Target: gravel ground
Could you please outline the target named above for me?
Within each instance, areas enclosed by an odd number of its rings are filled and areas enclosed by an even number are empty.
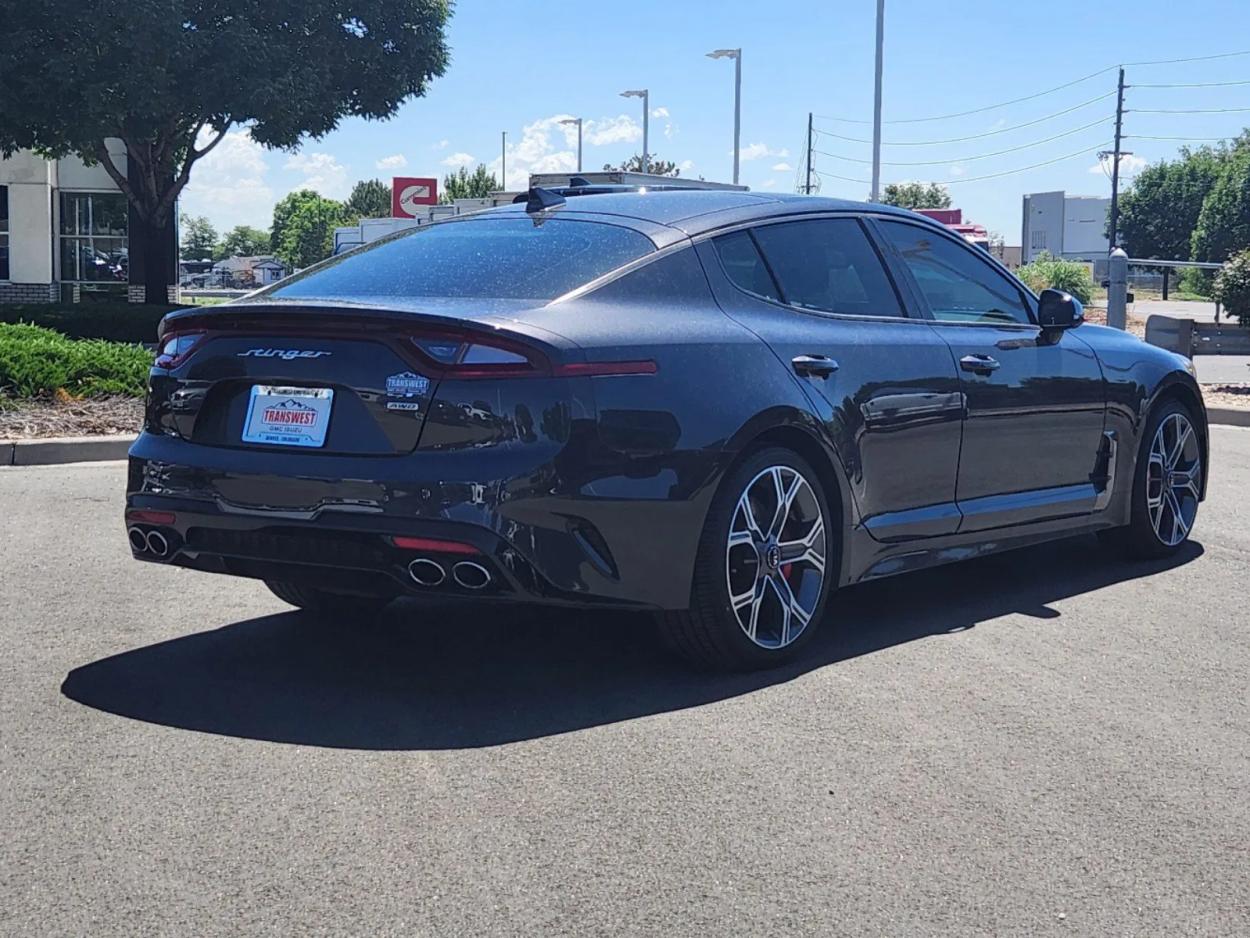
[[[0,440],[85,436],[137,433],[142,424],[143,414],[143,401],[135,398],[116,396],[79,400],[67,399],[56,401],[0,401]]]
[[[1225,384],[1223,385],[1203,385],[1202,389],[1204,401],[1207,407],[1219,407],[1237,409],[1250,409],[1250,384]]]
[[[0,469],[0,936],[414,935],[685,935],[1250,936],[1250,619],[1250,430],[1213,427],[1211,491],[1190,546],[1170,563],[1126,564],[1087,536],[850,589],[838,595],[804,662],[772,674],[720,677],[691,673],[659,650],[646,620],[633,615],[397,605],[377,624],[315,625],[254,584],[131,561],[121,523],[125,464]]]

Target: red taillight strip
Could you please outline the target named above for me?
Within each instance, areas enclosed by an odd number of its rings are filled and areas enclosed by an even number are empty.
[[[126,522],[159,525],[173,525],[177,519],[174,512],[146,510],[132,510],[125,513]]]
[[[607,376],[630,375],[646,375],[655,374],[659,368],[654,360],[640,361],[592,362],[563,364],[556,367],[554,373],[559,376]]]
[[[466,543],[432,538],[393,536],[390,541],[399,549],[463,555],[478,555],[482,553],[477,547]]]

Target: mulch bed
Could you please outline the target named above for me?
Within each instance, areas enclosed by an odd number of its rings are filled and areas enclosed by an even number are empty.
[[[113,396],[78,400],[48,400],[22,401],[0,400],[0,440],[127,434],[137,434],[142,424],[143,414],[143,400],[131,397]]]

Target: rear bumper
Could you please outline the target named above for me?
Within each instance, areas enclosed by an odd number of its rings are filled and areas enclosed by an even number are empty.
[[[341,589],[566,604],[672,609],[688,605],[691,573],[705,506],[699,501],[655,497],[668,486],[648,487],[644,478],[624,497],[600,498],[579,467],[570,466],[568,448],[498,447],[460,452],[418,453],[405,457],[335,457],[209,447],[145,432],[131,448],[126,504],[128,518],[136,511],[173,513],[173,523],[127,523],[144,534],[157,529],[169,547],[160,553],[143,549],[143,538],[132,538],[132,554],[139,559],[240,576],[298,581]],[[411,577],[408,564],[422,556],[437,562],[447,575],[443,583],[422,586]],[[436,539],[468,546],[459,555],[397,547],[394,537]],[[456,584],[452,568],[465,560],[487,569],[491,580],[483,587]]]

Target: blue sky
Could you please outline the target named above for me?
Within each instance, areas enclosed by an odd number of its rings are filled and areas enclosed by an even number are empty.
[[[766,5],[738,0],[634,0],[627,4],[460,0],[448,30],[453,59],[446,75],[387,122],[348,121],[326,138],[307,141],[297,153],[264,151],[242,131],[233,133],[196,168],[181,205],[186,213],[206,215],[222,230],[241,223],[268,226],[273,202],[303,185],[341,199],[357,179],[444,174],[463,162],[499,170],[501,131],[508,131],[508,186],[522,187],[526,172],[574,169],[577,137],[558,119],[578,115],[586,120],[584,167],[592,170],[641,150],[641,101],[618,97],[622,89],[650,89],[650,152],[685,166],[684,174],[728,181],[732,168],[733,64],[704,57],[715,48],[743,47],[742,182],[756,190],[794,191],[803,156],[808,111],[817,113],[817,130],[863,140],[871,136],[871,120],[875,0],[784,0]],[[1195,0],[1183,6],[1151,0],[1115,7],[1078,0],[1050,0],[1044,5],[1002,0],[886,0],[883,161],[932,165],[883,165],[883,182],[918,178],[945,182],[966,216],[1004,234],[1008,244],[1019,244],[1021,193],[1057,189],[1085,195],[1109,195],[1110,183],[1095,153],[1113,137],[1114,96],[1086,103],[1116,88],[1114,70],[1031,100],[950,119],[901,122],[983,108],[1055,87],[1118,63],[1215,55],[1250,49],[1250,4],[1244,0]],[[1150,89],[1143,85],[1250,81],[1250,54],[1177,64],[1128,66],[1127,171],[1171,155],[1182,141],[1135,139],[1136,135],[1198,138],[1231,136],[1250,123],[1250,84]],[[870,146],[820,134],[814,161],[825,194],[861,199],[867,196],[868,180]],[[1167,114],[1147,111],[1185,109],[1248,108],[1242,112]],[[975,179],[1058,158],[1052,165],[988,179]],[[979,140],[918,146],[896,145],[979,135]],[[1000,155],[987,155],[1063,134],[1057,139]],[[1069,113],[1011,129],[1071,108]]]

